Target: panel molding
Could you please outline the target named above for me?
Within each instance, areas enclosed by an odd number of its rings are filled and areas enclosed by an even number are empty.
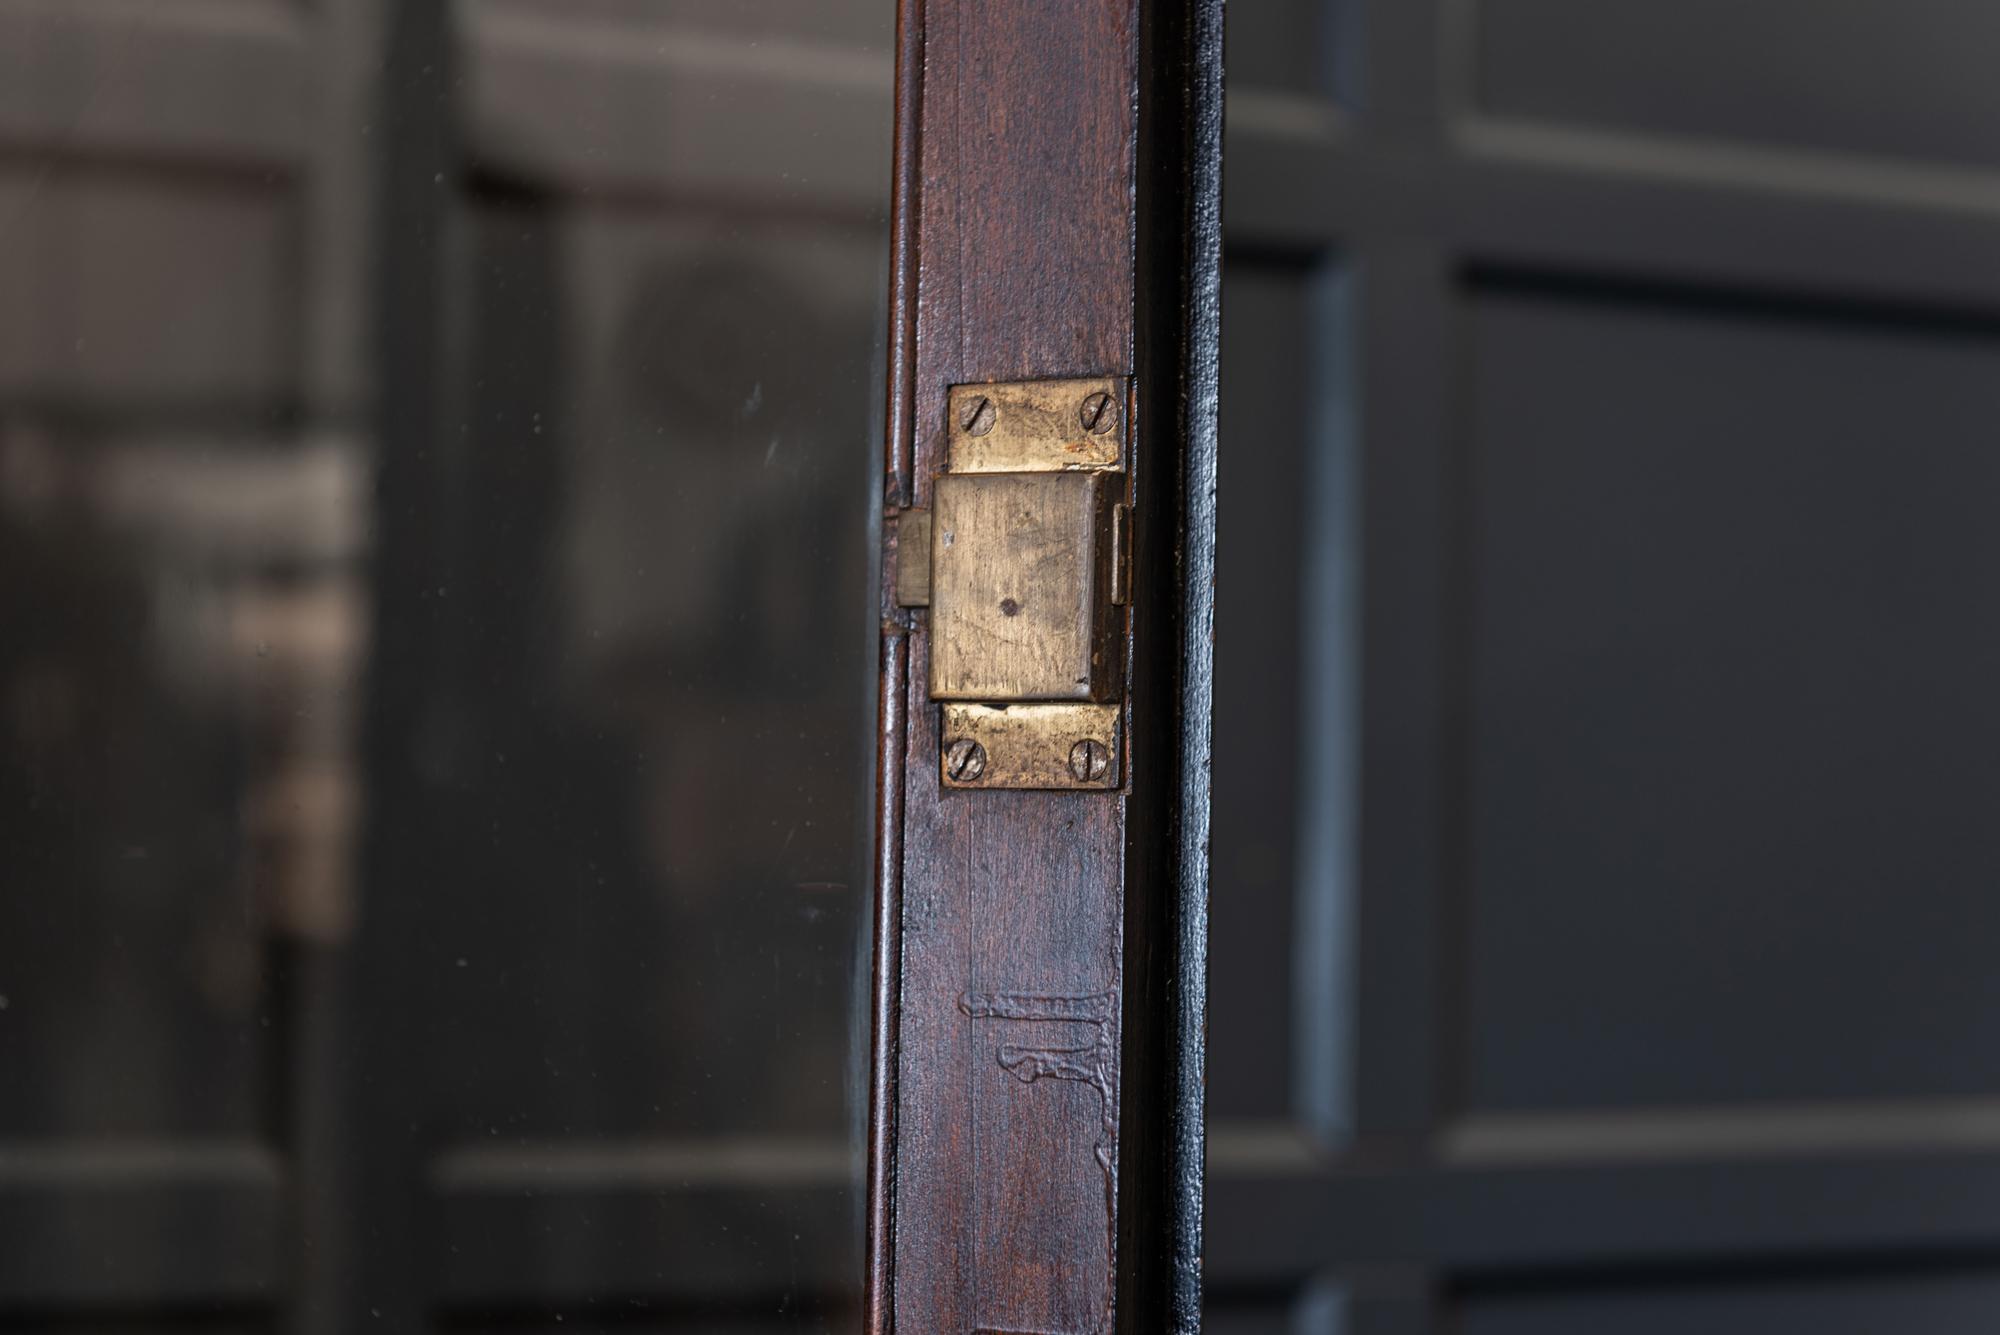
[[[568,15],[537,17],[481,5],[460,9],[467,70],[467,147],[472,158],[487,168],[568,189],[631,195],[755,200],[760,213],[804,212],[876,218],[888,196],[890,164],[879,151],[880,128],[891,116],[889,56],[826,42],[755,42],[673,27],[580,21]],[[721,121],[743,127],[727,142],[685,128]],[[784,199],[772,198],[773,181],[788,186]],[[816,127],[809,137],[795,132],[801,124]],[[601,133],[607,122],[619,127],[616,136]]]
[[[822,1137],[720,1137],[687,1140],[524,1144],[454,1148],[434,1162],[429,1175],[442,1228],[436,1296],[448,1305],[473,1310],[647,1298],[760,1301],[770,1298],[773,1256],[794,1257],[793,1283],[800,1290],[836,1295],[851,1291],[862,1261],[857,1233],[863,1150],[857,1143]]]
[[[1485,1271],[1698,1264],[1726,1257],[1739,1264],[1802,1254],[1872,1255],[1950,1254],[2000,1257],[2000,1153],[1912,1150],[1789,1159],[1728,1158],[1698,1162],[1577,1162],[1561,1165],[1285,1171],[1279,1164],[1211,1167],[1209,1274],[1217,1284],[1291,1284],[1332,1267],[1409,1263],[1460,1275]]]
[[[1439,1154],[1446,1162],[1467,1167],[1649,1161],[1706,1161],[1745,1157],[1806,1158],[1880,1152],[2000,1153],[2000,1098],[1859,1102],[1470,1116],[1448,1127],[1439,1138]]]
[[[1669,281],[1752,285],[1946,303],[2000,305],[2000,174],[1754,148],[1484,119],[1460,121],[1439,142],[1421,145],[1381,143],[1329,101],[1240,91],[1231,100],[1228,216],[1232,243],[1310,252],[1373,237],[1430,238],[1465,261],[1618,270]]]
[[[276,1154],[255,1144],[223,1141],[8,1142],[0,1145],[0,1239],[0,1307],[18,1308],[193,1303],[224,1305],[272,1300],[282,1288],[289,1256],[286,1174]]]
[[[0,152],[8,156],[117,157],[140,159],[155,169],[163,159],[206,161],[229,166],[289,169],[304,155],[311,137],[310,76],[306,27],[296,7],[189,0],[154,5],[127,0],[5,0],[0,3]]]

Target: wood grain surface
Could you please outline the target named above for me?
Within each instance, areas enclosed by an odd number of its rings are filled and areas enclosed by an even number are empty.
[[[877,1127],[894,1118],[879,1165],[870,1330],[1087,1335],[1112,1328],[1116,1270],[1126,797],[1122,793],[944,792],[938,779],[938,708],[929,700],[926,614],[888,610],[890,618],[910,617],[906,654],[896,625],[884,661],[905,668],[906,724],[899,757],[884,758],[902,793],[898,885],[900,958],[883,964],[896,996],[877,1005],[895,1027],[878,1070]],[[933,478],[945,468],[948,388],[963,382],[1130,374],[1133,367],[1136,0],[1082,3],[1011,0],[973,6],[941,0],[905,0],[900,151],[919,166],[900,175],[898,273],[915,266],[895,298],[915,305],[913,356],[893,370],[891,421],[910,432],[890,445],[890,503],[929,506]]]
[[[1065,1335],[1195,1329],[1199,1322],[1201,1039],[1206,894],[1208,625],[1212,585],[1215,305],[1219,260],[1220,0],[902,0],[883,600],[882,857],[878,923],[867,1329],[874,1335]],[[1134,376],[1117,498],[1132,505],[1128,609],[1115,623],[1109,697],[1123,701],[1126,743],[1112,791],[969,791],[941,783],[939,707],[930,697],[931,611],[897,605],[896,579],[900,514],[933,506],[948,460],[951,387],[982,382]]]

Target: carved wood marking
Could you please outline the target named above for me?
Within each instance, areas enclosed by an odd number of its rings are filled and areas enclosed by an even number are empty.
[[[1094,1152],[1110,1188],[1115,1184],[1117,1099],[1116,996],[1109,992],[1072,996],[968,992],[960,998],[959,1008],[970,1017],[1024,1021],[1090,1024],[1097,1030],[1091,1043],[1064,1047],[1003,1044],[996,1053],[1000,1066],[1026,1085],[1045,1078],[1077,1081],[1093,1087],[1100,1097],[1101,1135]]]
[[[1044,1079],[1082,1082],[1097,1092],[1100,1103],[1100,1136],[1093,1150],[1105,1181],[1107,1258],[1107,1284],[1115,1281],[1115,1225],[1117,1168],[1118,1070],[1118,995],[1110,991],[1073,996],[1014,993],[964,993],[958,1006],[969,1018],[1090,1025],[1095,1030],[1090,1042],[1075,1046],[1002,1044],[995,1053],[1000,1067],[1025,1085]],[[1049,1333],[977,1330],[973,1335],[1053,1335]]]

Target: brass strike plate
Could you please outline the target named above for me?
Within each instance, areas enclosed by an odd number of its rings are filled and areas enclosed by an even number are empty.
[[[949,472],[971,474],[1117,469],[1121,463],[1127,423],[1126,382],[1121,376],[954,386],[949,392]]]
[[[1122,784],[1122,722],[1120,706],[1111,704],[1039,703],[998,706],[952,702],[943,705],[939,774],[945,788],[1115,790]]]

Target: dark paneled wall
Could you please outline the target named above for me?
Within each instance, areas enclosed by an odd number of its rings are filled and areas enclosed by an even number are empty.
[[[2000,374],[2000,146],[1981,60],[1994,18],[1976,3],[1659,5],[1541,0],[1364,0],[1234,8],[1217,709],[1210,1295],[1217,1329],[1311,1331],[1983,1330],[1994,1323],[2000,1195],[2000,998],[1990,978],[2000,726],[1988,688],[2000,655],[1990,433]]]

